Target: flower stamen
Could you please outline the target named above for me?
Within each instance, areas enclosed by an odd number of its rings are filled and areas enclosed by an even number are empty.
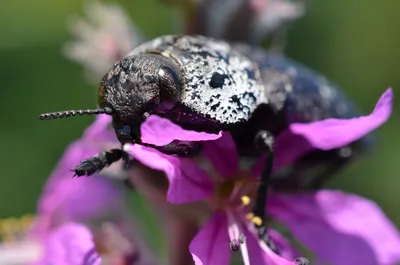
[[[249,196],[242,196],[241,199],[242,203],[244,206],[248,206],[250,204],[251,200]]]
[[[309,260],[303,257],[298,257],[300,258],[296,258],[294,261],[296,264],[301,265],[309,265]]]
[[[240,235],[238,240],[240,244],[244,244],[244,243],[246,239],[246,237],[242,234]]]
[[[253,212],[251,212],[246,215],[246,219],[253,223],[258,227],[262,225],[262,219],[260,217],[256,216],[255,216]]]
[[[230,246],[231,251],[235,252],[239,251],[240,247],[240,244],[238,240],[237,239],[233,239],[232,241],[231,239]]]

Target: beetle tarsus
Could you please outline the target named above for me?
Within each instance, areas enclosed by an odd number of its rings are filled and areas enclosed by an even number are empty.
[[[84,176],[89,176],[101,171],[104,168],[119,160],[126,154],[123,150],[119,149],[110,149],[112,150],[102,152],[90,158],[84,160],[80,162],[81,163],[72,170],[75,172],[75,176],[79,177]]]

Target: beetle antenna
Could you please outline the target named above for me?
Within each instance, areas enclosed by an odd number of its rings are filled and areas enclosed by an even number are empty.
[[[38,119],[43,120],[58,119],[61,118],[74,116],[81,115],[79,116],[86,115],[95,115],[104,114],[111,115],[113,111],[112,110],[111,108],[107,107],[103,108],[96,109],[78,110],[71,110],[56,112],[45,113],[40,115]]]

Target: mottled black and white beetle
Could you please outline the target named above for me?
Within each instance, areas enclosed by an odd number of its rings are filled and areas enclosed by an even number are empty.
[[[165,36],[153,40],[138,47],[123,60],[115,64],[103,78],[98,91],[99,109],[78,111],[70,111],[41,114],[40,119],[52,119],[85,114],[104,114],[112,115],[114,128],[118,139],[121,143],[135,143],[142,144],[140,140],[140,125],[149,114],[156,114],[167,118],[186,129],[215,133],[221,130],[231,132],[242,158],[257,158],[262,153],[267,152],[267,162],[261,178],[254,214],[263,219],[267,186],[271,185],[277,189],[314,188],[364,148],[364,139],[340,150],[324,151],[317,151],[307,154],[285,170],[271,175],[273,156],[273,138],[294,122],[309,122],[332,117],[339,118],[347,118],[358,116],[351,104],[343,97],[336,87],[329,83],[322,77],[304,67],[280,55],[271,54],[261,49],[239,44],[232,44],[201,36]],[[124,154],[123,150],[115,149],[96,156],[83,162],[75,168],[76,175],[89,175],[122,158]],[[155,148],[164,153],[181,156],[194,156],[201,150],[201,143],[190,143],[174,142],[168,145]],[[264,225],[260,229],[261,236],[265,236],[265,229]]]

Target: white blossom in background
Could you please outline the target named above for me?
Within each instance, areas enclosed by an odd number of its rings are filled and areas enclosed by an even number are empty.
[[[71,17],[69,21],[69,29],[76,39],[68,43],[64,48],[64,52],[67,57],[79,63],[83,64],[90,78],[98,82],[100,79],[115,62],[121,59],[134,48],[140,44],[143,39],[140,32],[133,24],[128,16],[119,5],[102,3],[95,1],[89,1],[85,7],[85,17]]]
[[[162,0],[164,2],[180,6],[186,19],[185,26],[186,26],[185,33],[191,35],[196,34],[220,38],[230,41],[239,41],[254,44],[259,44],[267,37],[272,35],[281,29],[289,22],[300,18],[305,12],[305,0]]]
[[[253,20],[252,35],[253,42],[261,42],[263,37],[279,28],[286,23],[297,19],[304,15],[305,11],[305,6],[304,2],[297,1],[283,0],[250,0],[251,6],[255,11],[256,15]]]
[[[43,247],[39,242],[31,240],[26,240],[24,241],[6,244],[0,244],[0,265],[21,265],[32,264],[41,257],[43,251]]]

